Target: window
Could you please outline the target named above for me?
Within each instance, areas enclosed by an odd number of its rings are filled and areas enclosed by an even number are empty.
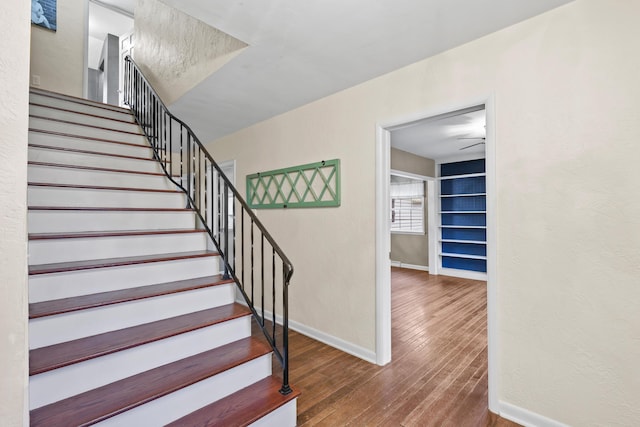
[[[395,175],[391,175],[390,188],[391,207],[390,212],[390,228],[391,232],[409,233],[415,233],[424,234],[425,230],[424,220],[425,216],[424,208],[425,190],[424,181],[417,179]]]

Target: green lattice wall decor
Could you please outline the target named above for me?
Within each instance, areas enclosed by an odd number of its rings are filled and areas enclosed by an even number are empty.
[[[340,159],[324,161],[249,175],[246,179],[247,199],[249,206],[256,209],[291,208],[320,207],[335,207],[340,206]]]

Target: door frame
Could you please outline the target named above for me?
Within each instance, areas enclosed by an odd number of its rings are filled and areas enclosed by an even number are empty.
[[[496,168],[495,97],[493,93],[464,103],[442,106],[434,109],[384,121],[376,124],[376,301],[376,363],[381,366],[391,362],[391,296],[390,231],[388,219],[390,159],[390,129],[404,124],[479,105],[484,105],[486,114],[486,143],[485,147],[486,163],[487,237],[487,326],[488,356],[488,408],[493,412],[498,413],[498,370],[499,366],[498,353],[498,342],[497,257],[497,203]]]

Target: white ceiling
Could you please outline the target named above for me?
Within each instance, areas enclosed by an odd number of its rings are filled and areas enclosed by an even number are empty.
[[[486,135],[486,113],[484,108],[455,112],[411,123],[391,130],[391,146],[395,148],[427,158],[438,160],[463,155],[473,155],[484,156],[485,150],[485,145],[481,143]]]
[[[250,46],[231,61],[169,107],[174,113],[188,122],[202,140],[210,141],[276,115],[493,32],[566,3],[571,0],[285,0],[161,0],[166,3],[246,43]],[[125,9],[132,0],[101,0]]]

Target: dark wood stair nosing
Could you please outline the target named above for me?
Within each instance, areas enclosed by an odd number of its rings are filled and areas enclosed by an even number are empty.
[[[207,231],[203,229],[166,229],[162,230],[133,230],[111,231],[79,232],[65,232],[43,233],[32,233],[28,235],[28,241],[47,240],[69,239],[80,238],[90,238],[113,237],[145,236],[155,235],[178,234],[205,233]]]
[[[102,172],[125,173],[133,174],[137,174],[166,177],[166,174],[159,172],[152,172],[129,170],[96,167],[79,165],[73,165],[56,163],[46,162],[32,161],[28,161],[28,165],[37,166],[54,167],[85,170],[89,170]],[[180,175],[172,175],[173,178],[180,178]]]
[[[57,402],[30,411],[31,426],[68,425],[86,426],[102,421],[111,417],[207,379],[270,353],[271,349],[258,340],[249,337],[155,368]]]
[[[97,129],[104,131],[108,131],[122,133],[130,135],[140,136],[144,138],[145,137],[144,133],[140,132],[133,132],[116,129],[109,128],[93,125],[65,120],[52,118],[31,114],[29,114],[29,118],[45,120],[62,123],[69,125],[74,125],[92,128]]]
[[[117,267],[144,264],[160,262],[166,262],[197,258],[214,257],[219,255],[216,251],[202,250],[204,251],[181,252],[169,254],[159,254],[140,256],[77,261],[72,262],[54,263],[34,265],[29,265],[29,275],[33,276],[37,275],[59,273]]]
[[[178,189],[162,189],[146,188],[124,187],[102,186],[91,185],[75,184],[54,183],[34,182],[28,182],[28,186],[37,187],[52,187],[59,188],[82,189],[100,190],[119,191],[144,192],[169,193],[178,194],[184,194],[184,192]]]
[[[119,123],[126,124],[137,125],[137,124],[133,115],[129,115],[132,121],[123,120],[110,117],[107,117],[95,114],[91,114],[86,112],[71,110],[51,105],[42,104],[34,102],[29,102],[29,105],[32,106],[52,109],[65,112],[94,118],[114,121]],[[112,109],[111,111],[118,113],[121,113]],[[124,111],[122,114],[126,114]]]
[[[135,160],[146,161],[150,161],[157,162],[156,158],[150,157],[142,157],[126,155],[118,154],[114,153],[104,152],[85,150],[73,148],[52,146],[40,144],[29,143],[28,146],[30,148],[42,149],[46,150],[59,151],[70,153],[93,155],[99,156],[112,157]],[[168,160],[166,163],[170,163]]]
[[[271,375],[232,394],[199,409],[166,425],[165,427],[198,426],[224,426],[232,424],[238,427],[244,427],[248,426],[300,396],[300,391],[293,387],[291,393],[283,396],[279,391],[282,385],[281,379]]]
[[[98,142],[110,143],[131,146],[140,148],[145,149],[154,149],[149,145],[139,144],[128,142],[120,141],[80,135],[48,130],[40,129],[29,128],[28,131],[31,132],[42,133],[50,135],[72,138],[81,139],[85,139]]]
[[[29,211],[51,210],[54,211],[102,211],[109,212],[107,211],[118,212],[193,212],[193,210],[189,208],[164,208],[142,207],[130,208],[132,207],[115,207],[71,206],[28,206]]]
[[[72,95],[64,94],[39,88],[30,87],[30,94],[38,95],[79,104],[86,105],[111,111],[124,114],[131,114],[131,110],[127,108],[113,105],[78,97]]]
[[[185,292],[234,283],[232,279],[225,279],[222,274],[209,276],[138,287],[91,294],[33,303],[29,303],[29,319],[35,319],[117,304]]]
[[[34,349],[29,351],[29,376],[36,375],[97,358],[165,339],[251,315],[251,310],[237,302],[225,305],[133,326]]]

